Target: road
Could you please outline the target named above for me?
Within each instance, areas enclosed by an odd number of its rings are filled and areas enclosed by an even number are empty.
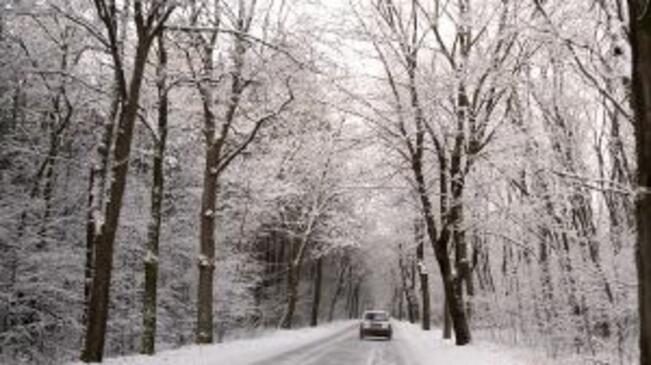
[[[375,338],[371,337],[359,340],[358,326],[356,324],[317,342],[309,344],[285,353],[255,363],[255,365],[355,365],[414,365],[416,361],[409,361],[409,352],[406,347],[406,340],[402,337],[400,329],[394,329],[393,339],[389,341],[383,338]]]

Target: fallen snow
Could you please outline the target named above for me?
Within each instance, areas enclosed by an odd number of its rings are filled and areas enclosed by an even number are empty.
[[[420,330],[420,324],[412,324],[404,322],[396,322],[394,326],[397,335],[404,339],[406,350],[412,360],[419,365],[434,364],[475,365],[545,365],[555,363],[543,355],[526,349],[508,347],[483,341],[473,341],[470,345],[456,346],[452,340],[441,340],[441,329],[434,329],[427,331]]]
[[[240,365],[246,365],[288,352],[338,333],[348,331],[354,324],[349,321],[340,321],[327,324],[314,328],[305,328],[290,330],[277,330],[266,336],[252,339],[245,339],[210,345],[192,345],[178,349],[162,351],[153,356],[143,355],[135,355],[123,357],[105,359],[102,363],[110,365],[161,365],[165,364],[176,365],[213,365],[217,364]],[[78,362],[70,365],[83,365]]]

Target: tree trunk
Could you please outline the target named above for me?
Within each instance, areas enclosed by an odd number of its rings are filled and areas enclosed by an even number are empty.
[[[203,129],[205,141],[205,164],[204,168],[200,217],[200,235],[198,265],[197,320],[195,338],[195,344],[209,344],[213,342],[213,317],[215,254],[215,221],[218,191],[219,167],[221,156],[221,149],[226,136],[223,134],[216,137],[216,128],[213,90],[211,85],[200,82],[197,87],[201,97],[203,109]],[[202,46],[202,76],[208,80],[214,77],[214,65],[213,57],[216,38],[216,34],[212,34],[211,41]]]
[[[144,259],[145,278],[143,304],[143,332],[141,344],[141,353],[151,355],[155,353],[157,299],[157,287],[159,246],[164,182],[164,162],[167,134],[168,108],[168,102],[166,76],[167,56],[164,42],[163,33],[158,36],[158,55],[159,61],[157,71],[158,82],[157,86],[159,103],[158,108],[158,138],[156,142],[156,149],[153,160],[153,181],[151,193],[151,214],[147,238],[146,255]]]
[[[416,288],[417,282],[418,268],[416,260],[414,255],[410,254],[408,270],[409,280],[409,294],[411,298],[412,311],[413,315],[414,323],[420,320],[420,309],[418,297]]]
[[[215,263],[215,221],[217,189],[218,191],[217,180],[216,166],[219,160],[217,155],[216,144],[209,141],[206,149],[202,199],[200,217],[200,251],[198,263],[199,276],[197,306],[197,320],[196,337],[195,342],[198,344],[209,344],[213,342],[213,287]]]
[[[45,173],[45,185],[43,189],[44,211],[42,219],[41,226],[39,233],[39,241],[36,246],[37,249],[44,249],[47,245],[49,233],[49,222],[53,212],[53,205],[52,203],[54,190],[55,176],[55,165],[58,154],[58,137],[53,133],[50,150],[46,164],[47,165]]]
[[[106,210],[104,216],[104,224],[100,229],[99,234],[94,237],[95,257],[94,273],[88,311],[88,320],[85,338],[85,343],[81,358],[84,362],[102,362],[103,352],[108,312],[110,285],[113,257],[114,245],[126,184],[133,131],[138,110],[140,93],[150,42],[144,42],[136,47],[136,52],[132,77],[128,92],[128,99],[120,116],[113,154],[112,178],[110,184]]]
[[[445,300],[444,298],[443,315],[443,339],[451,339],[452,335],[452,320],[450,314],[448,301],[444,294]]]
[[[399,259],[398,263],[399,267],[402,285],[402,294],[406,300],[408,321],[411,323],[415,323],[418,319],[418,301],[415,292],[415,278],[414,261],[412,255],[406,255],[403,250],[402,244],[398,245],[399,255]]]
[[[360,314],[360,301],[361,283],[359,280],[354,286],[353,294],[352,296],[351,311],[349,315],[349,319],[352,319],[359,318]]]
[[[313,327],[317,326],[318,322],[319,314],[319,309],[321,298],[322,269],[322,264],[323,258],[321,257],[317,257],[315,265],[314,290],[313,300],[312,305],[311,318],[310,325]]]
[[[87,209],[86,236],[86,258],[84,274],[84,309],[82,323],[88,325],[90,302],[93,278],[95,268],[96,252],[95,241],[100,232],[101,226],[101,219],[98,218],[103,214],[102,209],[104,205],[105,199],[104,193],[109,176],[110,151],[114,138],[114,128],[120,102],[120,98],[117,88],[117,79],[113,88],[113,99],[109,116],[104,123],[101,137],[97,148],[97,152],[99,159],[99,163],[93,165],[90,170],[89,179]]]
[[[347,270],[352,270],[352,267],[345,264],[346,255],[343,255],[341,261],[342,259],[342,263],[340,266],[340,270],[336,288],[330,304],[328,315],[328,321],[332,321],[334,318],[334,314],[336,307],[337,302],[344,288],[344,282]]]
[[[352,269],[351,269],[348,274],[347,287],[346,308],[345,307],[347,318],[349,319],[353,318],[352,312],[353,312],[352,308],[354,303],[353,304],[354,289],[353,276]]]
[[[99,171],[93,166],[90,171],[88,191],[87,209],[86,216],[86,230],[85,253],[84,280],[84,311],[83,311],[81,323],[86,324],[88,320],[88,309],[90,305],[90,297],[92,280],[94,269],[94,248],[95,224],[93,214],[93,206],[95,202],[94,190]]]
[[[471,336],[465,311],[459,278],[454,278],[448,250],[448,245],[451,239],[450,229],[447,224],[442,226],[441,237],[438,237],[432,206],[428,193],[423,172],[424,137],[427,126],[419,99],[416,80],[417,73],[418,49],[417,19],[416,2],[412,0],[412,24],[413,30],[410,50],[406,56],[406,65],[409,82],[410,103],[414,113],[414,121],[415,127],[414,144],[407,134],[403,125],[402,132],[407,141],[407,147],[409,152],[411,167],[414,177],[416,188],[416,192],[421,203],[421,210],[425,223],[427,234],[434,251],[440,271],[456,337],[456,345],[464,345],[470,342]],[[440,164],[439,168],[443,177],[446,169],[445,156],[441,145],[432,133]],[[463,140],[463,134],[458,134],[454,146],[460,150],[453,152],[453,156],[461,157],[461,148]],[[445,217],[450,213],[446,208],[445,199],[441,198],[441,215]],[[469,29],[460,30],[467,42],[466,46],[469,46]],[[446,182],[443,178],[439,183],[442,190],[447,189]],[[461,3],[461,13],[467,11],[467,3]],[[461,179],[461,173],[451,175],[452,179]],[[465,62],[464,57],[467,57],[468,49],[462,49],[466,54],[462,56],[461,63]],[[466,119],[464,115],[459,115],[459,123],[463,123]],[[459,74],[465,73],[462,63]],[[461,172],[461,160],[458,161],[459,172]],[[401,101],[394,90],[398,104]],[[464,84],[465,80],[461,80],[460,87]],[[453,224],[457,224],[456,220],[451,220]],[[448,195],[440,195],[444,197]]]
[[[648,223],[651,219],[651,195],[649,191],[651,187],[651,13],[648,8],[648,1],[634,0],[629,0],[630,39],[632,48],[632,103],[635,116],[634,127],[636,142],[637,174],[638,195],[635,200],[635,214],[637,227],[636,256],[638,280],[638,292],[640,327],[640,365],[646,365],[651,364],[651,227]]]
[[[285,329],[291,329],[292,327],[294,314],[298,297],[298,267],[290,260],[288,265],[287,276],[287,304],[285,312],[281,320],[279,327]]]
[[[428,279],[428,274],[424,259],[424,248],[422,227],[419,220],[415,225],[415,233],[417,245],[416,252],[417,262],[421,289],[422,311],[422,315],[421,322],[423,330],[430,330],[430,297]]]
[[[434,251],[440,270],[444,288],[448,308],[451,316],[457,345],[463,345],[468,344],[471,340],[471,336],[463,301],[461,294],[460,283],[458,279],[453,277],[451,264],[448,249],[448,243],[451,237],[451,233],[449,227],[444,227],[439,238],[437,237],[436,228],[432,211],[432,205],[427,192],[422,169],[422,163],[419,159],[412,162],[412,168],[415,178],[426,227],[427,234]]]

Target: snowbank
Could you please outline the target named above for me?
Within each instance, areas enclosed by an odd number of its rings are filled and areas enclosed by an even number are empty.
[[[395,322],[394,327],[398,335],[404,339],[405,345],[402,351],[408,351],[411,359],[418,361],[418,365],[437,364],[472,365],[552,365],[552,361],[541,354],[537,354],[532,351],[518,348],[511,348],[481,341],[475,341],[465,346],[456,346],[452,340],[441,340],[441,329],[435,329],[424,331],[420,329],[420,325],[403,322]]]
[[[173,350],[162,351],[153,356],[141,355],[105,359],[103,363],[110,365],[210,365],[218,364],[239,365],[251,364],[290,351],[297,349],[320,339],[327,338],[349,330],[358,323],[346,322],[334,322],[314,328],[306,328],[290,330],[276,330],[269,335],[253,339],[245,339],[210,345],[194,345]],[[83,363],[74,363],[73,365],[80,365]]]

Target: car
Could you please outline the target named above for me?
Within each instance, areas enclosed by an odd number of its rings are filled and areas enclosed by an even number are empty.
[[[359,334],[361,340],[368,336],[378,336],[385,337],[390,341],[392,337],[392,328],[390,322],[390,316],[385,310],[367,310],[363,313],[360,325]]]

